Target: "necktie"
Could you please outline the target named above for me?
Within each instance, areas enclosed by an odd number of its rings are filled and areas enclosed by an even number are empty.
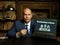
[[[30,34],[30,31],[28,29],[28,25],[25,25],[25,29],[26,28],[28,34]]]
[[[28,25],[25,25],[25,27],[28,31]]]

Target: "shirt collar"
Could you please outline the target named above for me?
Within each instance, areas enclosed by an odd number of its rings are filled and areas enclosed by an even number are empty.
[[[25,22],[25,25],[30,25],[31,23],[31,21],[26,24]]]

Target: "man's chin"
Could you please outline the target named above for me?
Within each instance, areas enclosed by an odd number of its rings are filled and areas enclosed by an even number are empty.
[[[25,22],[27,23],[31,21],[27,20]]]

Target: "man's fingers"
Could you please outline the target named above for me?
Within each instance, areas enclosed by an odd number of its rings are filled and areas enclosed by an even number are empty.
[[[22,32],[27,32],[27,30],[25,29],[23,30],[20,31]]]
[[[20,31],[22,32],[21,33],[24,35],[28,32],[26,31],[28,30],[24,29]]]

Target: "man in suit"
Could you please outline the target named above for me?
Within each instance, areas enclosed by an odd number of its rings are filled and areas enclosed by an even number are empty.
[[[33,20],[31,20],[32,18],[32,13],[31,9],[27,8],[26,7],[23,11],[23,15],[21,16],[23,16],[23,20],[15,21],[15,22],[12,28],[11,27],[11,31],[10,29],[7,34],[9,38],[10,37],[14,37],[18,38],[23,37],[28,37],[32,35],[34,29],[34,25],[35,25]]]

